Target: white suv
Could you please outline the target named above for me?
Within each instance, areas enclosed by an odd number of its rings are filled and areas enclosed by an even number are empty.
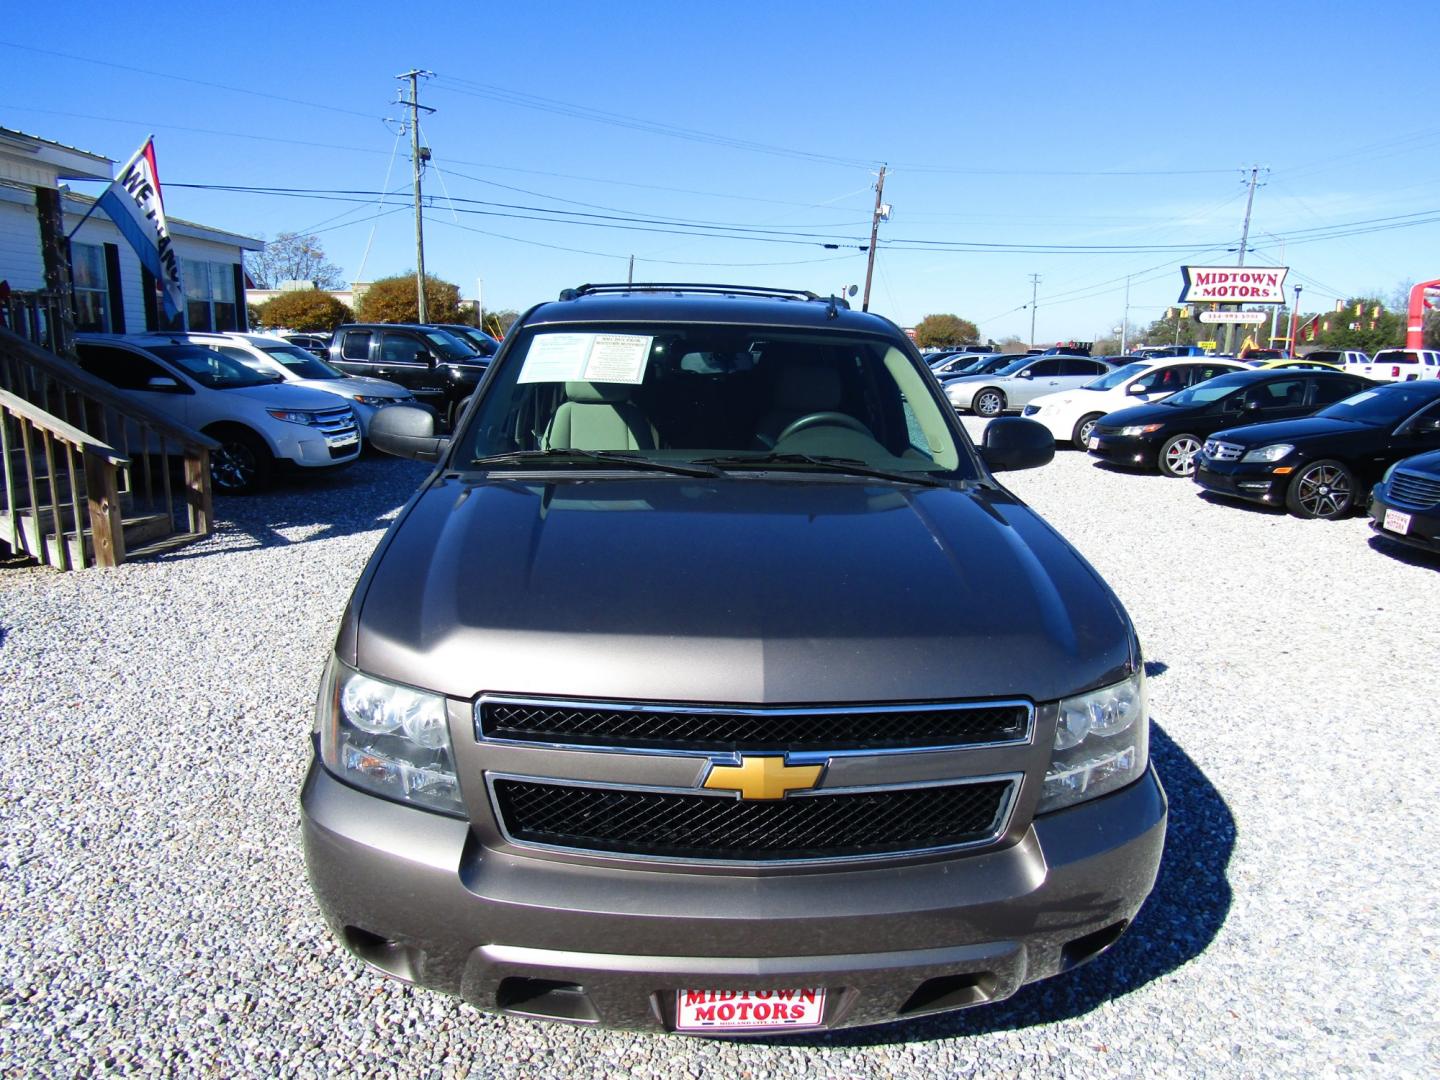
[[[186,341],[183,334],[111,335],[77,334],[77,350],[82,368],[189,427],[205,433],[220,443],[211,460],[212,483],[220,493],[243,493],[263,488],[279,465],[315,470],[348,464],[361,454],[361,434],[353,408],[343,399],[321,391],[284,384],[281,377],[262,373],[218,352]]]
[[[370,377],[350,375],[335,368],[300,346],[274,336],[231,332],[227,333],[190,333],[183,336],[191,343],[214,349],[257,370],[279,376],[289,383],[335,394],[348,400],[356,412],[364,437],[368,438],[370,420],[378,409],[397,404],[417,405],[412,392],[394,382]]]
[[[1108,413],[1136,405],[1154,402],[1197,383],[1232,370],[1247,370],[1247,366],[1236,359],[1193,357],[1140,360],[1124,365],[1076,389],[1038,396],[1025,408],[1023,415],[1042,424],[1050,430],[1057,443],[1069,442],[1083,451],[1094,425]]]
[[[1356,373],[1373,380],[1383,382],[1409,381],[1440,378],[1440,350],[1388,349],[1377,352],[1371,362],[1360,367]]]

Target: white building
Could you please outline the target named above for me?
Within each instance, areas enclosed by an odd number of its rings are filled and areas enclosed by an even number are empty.
[[[97,211],[82,224],[69,243],[69,268],[65,266],[63,240],[93,205],[94,198],[69,191],[62,184],[66,179],[111,180],[115,163],[112,159],[10,129],[0,128],[0,284],[0,316],[8,310],[11,325],[22,307],[14,297],[56,298],[73,289],[73,321],[75,330],[116,333],[185,328],[196,330],[247,329],[243,252],[262,249],[262,241],[180,219],[166,211],[171,235],[178,256],[188,304],[178,320],[167,321],[156,283],[105,213]],[[8,290],[12,302],[2,302]]]

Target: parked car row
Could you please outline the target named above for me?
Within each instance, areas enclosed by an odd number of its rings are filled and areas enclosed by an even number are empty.
[[[1190,479],[1212,495],[1278,507],[1304,518],[1340,518],[1368,507],[1377,534],[1440,554],[1440,377],[1396,378],[1385,353],[1418,352],[1422,368],[1425,350],[1388,350],[1362,365],[1343,354],[1263,361],[1258,368],[1232,358],[1205,357],[1135,359],[1073,389],[1034,396],[1022,414],[1047,428],[1057,443],[1069,443],[1110,465]],[[946,385],[947,395],[957,410],[995,416],[980,405],[981,387],[997,387],[1041,358],[1031,356],[1014,370],[961,378]],[[1371,378],[1358,373],[1368,369],[1387,378]]]

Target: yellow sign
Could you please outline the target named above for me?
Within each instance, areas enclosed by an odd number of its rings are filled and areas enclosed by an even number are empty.
[[[783,756],[744,756],[738,766],[712,764],[703,784],[705,789],[739,792],[743,800],[771,800],[784,798],[789,791],[808,789],[817,785],[823,765],[789,766]]]
[[[1200,341],[1196,343],[1201,349],[1212,350],[1218,347],[1218,342],[1211,340],[1209,341]]]

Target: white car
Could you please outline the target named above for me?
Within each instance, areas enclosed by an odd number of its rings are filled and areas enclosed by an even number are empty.
[[[1023,416],[1047,426],[1058,444],[1068,442],[1083,450],[1095,424],[1108,413],[1133,406],[1158,401],[1178,391],[1228,371],[1249,369],[1239,360],[1199,357],[1140,360],[1124,365],[1076,389],[1036,397],[1024,408]]]
[[[370,420],[378,409],[397,404],[416,405],[412,392],[394,382],[370,377],[349,375],[321,360],[301,346],[273,336],[230,332],[226,333],[191,333],[183,335],[186,341],[217,350],[257,370],[277,375],[288,382],[338,395],[351,403],[361,424],[362,434],[368,438]]]
[[[1039,396],[1080,387],[1110,371],[1111,365],[1104,361],[1080,355],[1043,354],[1022,356],[993,372],[963,376],[944,381],[944,391],[952,406],[959,411],[971,411],[983,417],[995,417],[1008,410],[1018,411]]]
[[[110,335],[81,333],[76,340],[81,368],[178,421],[215,439],[221,446],[211,457],[211,477],[216,490],[226,494],[245,493],[263,488],[279,466],[309,470],[323,470],[353,462],[361,452],[361,434],[355,412],[348,402],[324,391],[284,384],[281,376],[262,373],[212,349],[187,342],[181,334]]]
[[[1372,361],[1355,369],[1355,373],[1379,382],[1393,382],[1440,378],[1440,350],[1386,349],[1377,352]]]

